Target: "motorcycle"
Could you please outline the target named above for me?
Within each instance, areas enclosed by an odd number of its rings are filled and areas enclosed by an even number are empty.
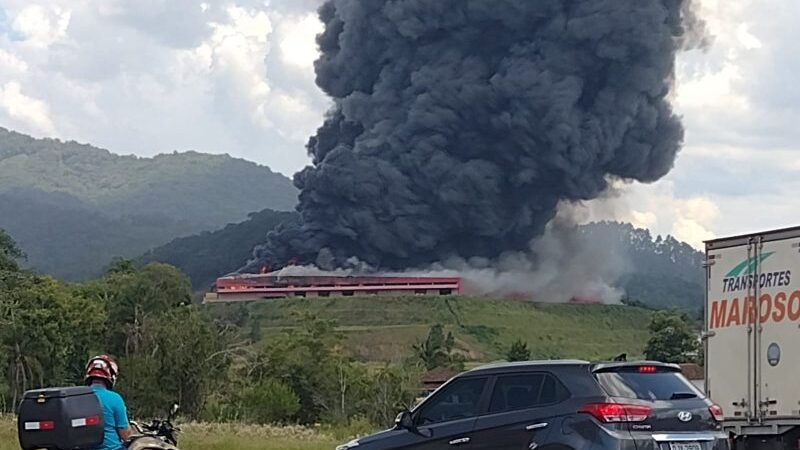
[[[155,419],[150,425],[143,425],[132,421],[130,425],[134,428],[135,432],[126,443],[127,450],[178,450],[176,433],[181,430],[172,424],[172,422],[179,409],[178,405],[174,404],[169,413],[166,419]]]

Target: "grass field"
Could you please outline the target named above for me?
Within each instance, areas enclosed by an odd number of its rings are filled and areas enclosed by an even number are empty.
[[[19,450],[14,419],[11,417],[7,417],[0,415],[0,450]]]
[[[500,358],[510,343],[519,338],[529,343],[534,358],[564,358],[605,359],[621,353],[637,356],[641,355],[648,336],[647,326],[652,312],[642,309],[617,305],[583,305],[543,304],[482,298],[452,297],[351,297],[282,299],[248,305],[259,319],[266,337],[288,327],[296,326],[300,314],[311,313],[321,318],[336,320],[350,350],[358,359],[365,361],[395,361],[408,355],[413,344],[424,337],[432,324],[441,323],[456,336],[459,349],[473,361],[491,361]],[[240,305],[217,305],[213,308],[238,308]]]
[[[332,436],[318,431],[300,427],[287,427],[283,428],[250,426],[243,425],[193,424],[181,426],[183,431],[179,443],[181,448],[197,450],[332,450],[338,445],[348,439],[337,440]]]
[[[182,432],[179,437],[180,448],[198,450],[331,450],[338,444],[344,442],[349,439],[343,438],[337,439],[330,434],[301,427],[263,427],[240,425],[212,424],[188,424],[180,425]],[[13,417],[0,417],[0,450],[19,450],[15,424]]]

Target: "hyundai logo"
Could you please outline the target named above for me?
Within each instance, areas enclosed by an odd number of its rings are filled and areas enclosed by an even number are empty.
[[[693,418],[693,414],[687,411],[683,411],[678,413],[678,419],[682,422],[690,422]]]

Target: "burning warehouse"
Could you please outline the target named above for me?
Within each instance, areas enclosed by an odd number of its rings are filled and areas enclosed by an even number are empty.
[[[218,279],[212,292],[206,295],[204,303],[251,301],[290,297],[325,297],[379,295],[430,295],[434,296],[460,294],[462,289],[461,279],[456,277],[413,277],[391,276],[342,276],[328,275],[306,276],[284,276],[273,273],[271,274],[235,275],[223,277]]]

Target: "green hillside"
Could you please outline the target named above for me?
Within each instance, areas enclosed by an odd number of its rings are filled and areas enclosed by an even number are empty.
[[[178,267],[189,276],[195,290],[207,290],[218,277],[239,269],[251,256],[255,246],[263,242],[266,233],[282,223],[298,221],[299,217],[295,212],[265,210],[257,213],[252,213],[246,221],[230,225],[215,231],[176,239],[165,245],[152,250],[136,260],[142,265],[151,262],[162,262]]]
[[[219,313],[236,314],[244,307],[261,328],[266,337],[286,327],[293,327],[303,314],[309,313],[321,318],[335,320],[344,335],[348,350],[358,359],[369,362],[382,361],[397,361],[409,355],[412,344],[425,336],[432,324],[440,323],[455,334],[459,349],[472,361],[492,361],[500,358],[506,348],[518,338],[528,342],[533,358],[566,358],[607,359],[619,354],[641,355],[648,337],[647,327],[652,311],[619,305],[586,305],[540,304],[482,298],[450,297],[340,297],[319,299],[285,299],[242,306],[235,304],[209,306]]]
[[[251,212],[268,208],[279,211],[292,210],[296,202],[297,191],[288,178],[257,164],[225,155],[212,155],[193,152],[165,154],[149,158],[116,155],[109,151],[88,145],[49,139],[38,139],[0,128],[0,229],[7,229],[28,252],[28,267],[66,280],[80,280],[99,275],[112,258],[118,256],[133,258],[179,237],[216,229],[245,220]]]
[[[21,196],[0,194],[0,229],[4,229],[15,238],[27,253],[27,266],[38,272],[51,274],[65,280],[79,280],[100,276],[113,257],[135,257],[145,249],[161,243],[170,237],[185,234],[190,230],[189,224],[172,220],[168,218],[137,216],[121,218],[111,218],[93,211],[71,205],[69,201],[59,202],[54,201],[55,195],[44,198],[40,196]]]

